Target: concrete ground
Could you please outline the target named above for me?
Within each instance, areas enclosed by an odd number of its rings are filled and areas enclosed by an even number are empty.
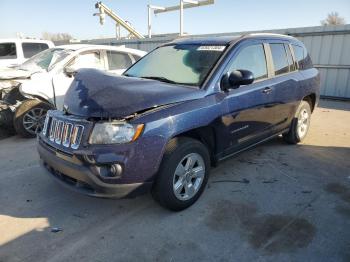
[[[213,170],[207,189],[195,205],[180,213],[170,212],[157,205],[149,195],[127,200],[109,200],[86,197],[63,188],[47,175],[39,165],[35,147],[36,141],[12,137],[0,140],[0,261],[281,261],[350,261],[350,103],[322,101],[313,116],[311,130],[305,142],[296,146],[286,145],[280,137],[228,160]]]

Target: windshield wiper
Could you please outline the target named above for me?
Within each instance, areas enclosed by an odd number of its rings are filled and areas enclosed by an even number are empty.
[[[171,80],[164,77],[152,76],[144,76],[140,78],[155,80],[156,80],[167,83],[178,84],[176,81]]]
[[[126,73],[121,75],[123,76],[130,77],[134,77],[134,76]]]
[[[155,80],[167,83],[183,85],[193,86],[197,86],[196,84],[192,83],[184,83],[178,82],[168,79],[164,77],[152,76],[141,76],[143,77],[139,77],[139,78]],[[132,75],[125,73],[127,74],[123,74],[123,76],[130,77],[137,77],[133,75]]]

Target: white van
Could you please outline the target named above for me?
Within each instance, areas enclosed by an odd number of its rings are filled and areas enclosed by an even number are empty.
[[[30,39],[0,39],[0,68],[6,67],[10,67],[18,65],[24,62],[29,58],[35,55],[40,52],[55,46],[51,41],[44,40]]]

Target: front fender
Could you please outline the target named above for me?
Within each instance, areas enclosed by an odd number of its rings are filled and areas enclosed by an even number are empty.
[[[157,161],[156,170],[158,170],[164,154],[167,143],[173,138],[183,133],[203,127],[211,126],[217,118],[221,116],[224,109],[224,105],[221,97],[214,94],[201,99],[189,101],[179,104],[173,106],[136,119],[132,123],[145,123],[145,129],[142,135],[142,138],[148,141],[153,141],[152,144],[155,150],[157,150]]]
[[[22,95],[28,98],[37,98],[42,99],[49,102],[49,103],[54,104],[54,94],[53,90],[51,77],[47,74],[34,74],[29,81],[27,81],[23,82],[19,88],[20,91]]]

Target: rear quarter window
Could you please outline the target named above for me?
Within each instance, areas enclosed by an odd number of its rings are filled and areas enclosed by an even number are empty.
[[[132,63],[131,59],[127,53],[123,53],[115,51],[109,51],[108,49],[107,54],[107,58],[108,60],[109,70],[111,70],[126,69],[130,67],[132,64]]]
[[[296,67],[297,65],[299,69],[307,69],[312,67],[312,64],[311,59],[307,52],[306,48],[296,45],[293,44],[292,46],[294,53],[296,61]]]
[[[140,58],[141,60],[141,56],[139,56],[134,54],[130,55],[133,57],[135,62],[139,60]]]
[[[15,59],[17,58],[17,54],[16,47],[15,43],[0,43],[0,59]]]
[[[40,52],[45,50],[48,49],[48,45],[44,43],[22,43],[22,47],[24,56],[25,58],[29,58],[35,55]]]

